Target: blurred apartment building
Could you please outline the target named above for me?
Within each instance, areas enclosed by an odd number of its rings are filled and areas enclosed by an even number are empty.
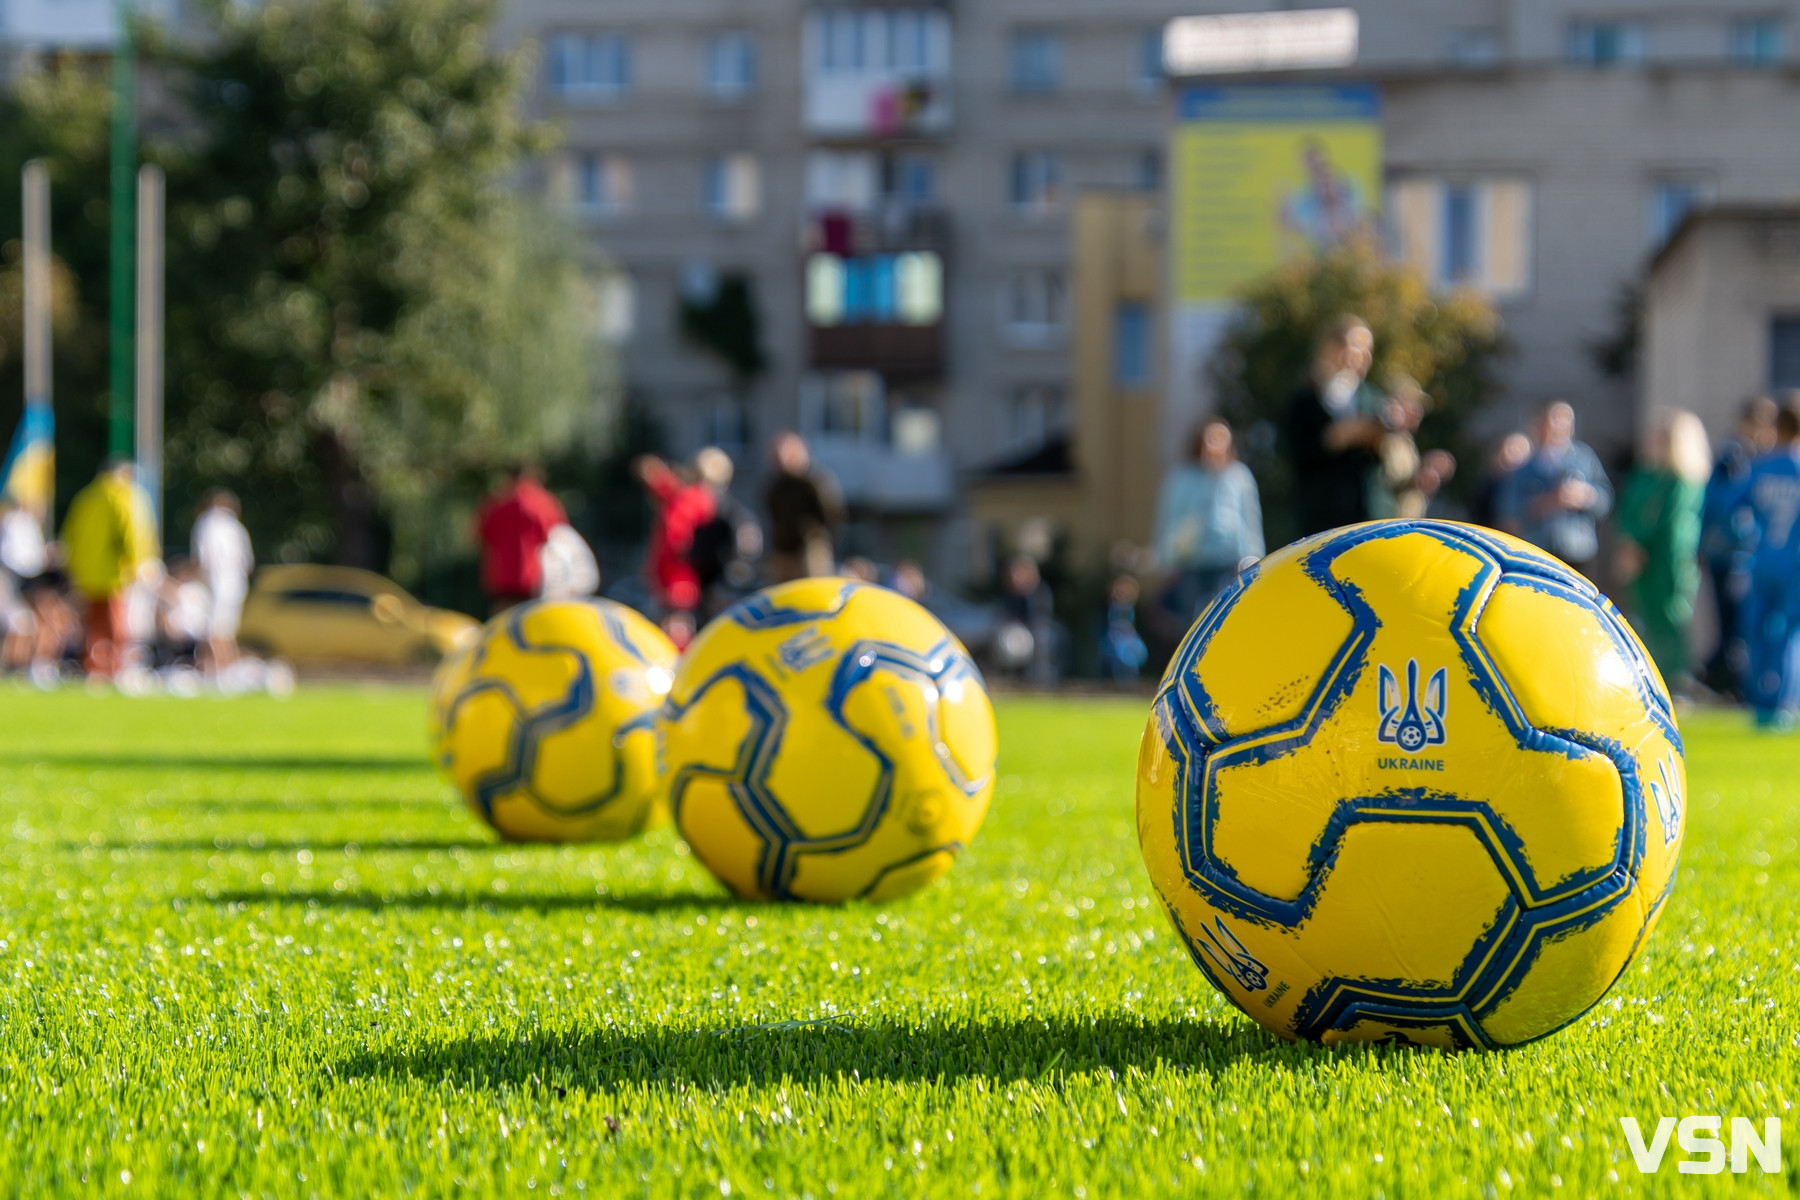
[[[1179,0],[973,0],[859,5],[778,0],[514,0],[504,36],[540,47],[533,110],[567,130],[566,146],[543,178],[618,271],[601,305],[636,393],[660,415],[680,450],[711,441],[757,455],[769,431],[799,427],[844,484],[865,553],[920,556],[954,578],[977,564],[991,534],[958,518],[964,488],[993,475],[1130,475],[1134,495],[1179,451],[1182,429],[1206,402],[1192,362],[1170,361],[1167,308],[1154,294],[1107,313],[1074,297],[1075,202],[1084,192],[1140,193],[1150,208],[1142,236],[1157,241],[1172,105],[1161,70],[1160,31],[1170,17],[1255,7]],[[1800,156],[1790,152],[1800,109],[1800,4],[1765,0],[1363,0],[1360,64],[1332,77],[1374,82],[1382,89],[1388,246],[1442,286],[1476,286],[1496,301],[1515,347],[1494,429],[1515,424],[1546,395],[1576,400],[1588,436],[1613,451],[1634,431],[1631,382],[1601,373],[1589,347],[1617,334],[1619,300],[1691,209],[1717,203],[1781,203],[1800,197]],[[731,276],[749,280],[770,363],[747,389],[680,334],[679,305],[704,303]],[[1115,423],[1104,401],[1077,403],[1076,388],[1175,395],[1177,411],[1129,424],[1140,444],[1084,464],[1084,448]],[[1146,504],[1130,503],[1117,525],[1080,538],[1146,540]],[[1110,381],[1074,367],[1082,337],[1090,359],[1133,376]]]
[[[620,346],[631,391],[661,418],[677,453],[714,441],[739,453],[751,491],[768,433],[798,427],[841,481],[855,515],[854,548],[887,559],[912,554],[949,579],[975,572],[1013,532],[1006,520],[967,517],[968,501],[1022,478],[1054,483],[1089,517],[1077,539],[1086,553],[1112,539],[1147,540],[1145,497],[1206,403],[1193,338],[1175,328],[1164,277],[1146,281],[1139,266],[1086,274],[1112,290],[1077,298],[1079,198],[1102,204],[1089,228],[1090,255],[1168,256],[1164,158],[1176,111],[1160,66],[1160,32],[1171,17],[1257,8],[1248,0],[754,0],[513,0],[502,16],[501,41],[536,48],[531,110],[564,128],[564,147],[531,176],[587,232],[601,278],[596,317]],[[1634,382],[1601,373],[1590,348],[1619,333],[1619,303],[1691,210],[1712,206],[1764,213],[1800,203],[1800,0],[1362,0],[1360,63],[1308,79],[1373,82],[1381,91],[1387,245],[1442,286],[1479,287],[1495,300],[1514,345],[1491,430],[1517,425],[1540,398],[1567,395],[1602,451],[1620,451],[1634,433]],[[0,0],[0,76],[22,48],[104,48],[112,34],[111,0]],[[1741,364],[1659,390],[1800,384],[1800,303],[1777,313],[1742,305]],[[767,367],[746,381],[681,333],[681,315],[724,317],[746,283]],[[1136,496],[1101,521],[1088,493]],[[1722,414],[1738,396],[1694,395],[1690,407]]]

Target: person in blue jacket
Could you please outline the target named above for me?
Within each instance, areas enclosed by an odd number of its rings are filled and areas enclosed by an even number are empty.
[[[1748,555],[1733,506],[1756,459],[1774,447],[1777,404],[1768,396],[1756,396],[1745,403],[1736,434],[1722,444],[1704,496],[1700,555],[1707,568],[1718,625],[1718,641],[1705,665],[1703,681],[1712,690],[1741,701],[1745,696],[1744,677],[1749,662],[1738,611],[1749,586]]]
[[[1776,448],[1753,463],[1737,497],[1741,524],[1748,542],[1750,587],[1741,610],[1741,625],[1749,655],[1747,693],[1760,728],[1792,729],[1800,701],[1800,587],[1800,412],[1785,405],[1776,416]]]

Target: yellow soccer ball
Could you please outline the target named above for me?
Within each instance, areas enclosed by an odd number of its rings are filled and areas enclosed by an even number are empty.
[[[432,682],[431,741],[437,762],[478,815],[509,841],[622,841],[643,829],[656,812],[663,785],[656,749],[655,716],[672,681],[677,651],[660,629],[634,611],[604,599],[526,603],[494,618],[442,662]]]
[[[858,897],[882,901],[917,891],[945,873],[980,825],[991,797],[997,742],[993,712],[980,675],[960,642],[928,611],[891,590],[841,579],[810,579],[773,587],[744,599],[708,625],[688,648],[677,671],[663,723],[675,822],[699,859],[734,892],[745,898],[836,902]]]
[[[1239,1008],[1277,1035],[1330,1042],[1399,1040],[1454,1048],[1519,1045],[1563,1027],[1600,1000],[1648,935],[1675,878],[1686,804],[1683,750],[1668,694],[1638,640],[1609,602],[1566,566],[1520,541],[1485,529],[1433,521],[1385,521],[1353,526],[1299,542],[1261,561],[1203,613],[1165,674],[1141,745],[1137,773],[1138,832],[1149,873],[1175,927],[1202,971]]]

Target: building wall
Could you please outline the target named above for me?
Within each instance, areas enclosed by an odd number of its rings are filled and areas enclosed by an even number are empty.
[[[1600,374],[1590,346],[1617,331],[1617,304],[1656,250],[1649,207],[1658,186],[1686,180],[1709,202],[1765,201],[1800,194],[1800,157],[1783,152],[1800,107],[1800,79],[1790,67],[1733,62],[1734,21],[1755,16],[1783,21],[1786,63],[1800,58],[1800,2],[1786,0],[1737,8],[1688,0],[1366,0],[1361,64],[1346,75],[1382,85],[1389,179],[1518,177],[1530,183],[1529,287],[1498,302],[1515,352],[1501,367],[1502,395],[1483,432],[1517,426],[1541,398],[1564,395],[1578,404],[1585,434],[1607,452],[1623,450],[1633,434],[1634,388]],[[1144,81],[1144,39],[1175,16],[1270,6],[1251,0],[967,0],[942,6],[953,27],[950,125],[916,143],[939,156],[938,201],[950,212],[943,378],[935,393],[951,464],[964,480],[1046,437],[1041,399],[1060,390],[1064,429],[1077,418],[1071,322],[1085,309],[1074,293],[1072,204],[1085,189],[1158,188],[1158,167],[1171,125],[1168,90]],[[755,390],[755,439],[799,421],[805,344],[798,236],[804,222],[804,99],[803,0],[616,0],[602,10],[571,0],[513,0],[503,34],[510,43],[562,29],[627,30],[636,41],[634,92],[615,104],[572,103],[537,92],[532,107],[567,128],[569,152],[616,150],[638,160],[636,213],[585,223],[595,242],[636,280],[637,328],[625,351],[630,382],[662,415],[680,452],[711,439],[706,402],[726,384],[723,373],[676,337],[672,314],[685,265],[696,259],[751,272],[757,284],[773,366]],[[704,157],[744,148],[761,161],[762,205],[754,220],[727,226],[701,212],[698,196]],[[706,38],[724,28],[751,28],[757,37],[757,89],[741,103],[718,104],[702,88]],[[1059,275],[1064,288],[1064,328],[1018,332],[1004,318],[1015,281],[1032,271]],[[1020,92],[1009,72],[1015,34],[1048,31],[1060,42],[1061,79],[1047,92]],[[1021,211],[1008,192],[1015,154],[1049,150],[1060,160],[1060,202]],[[1603,66],[1571,60],[1572,33],[1584,22],[1628,26],[1631,61]],[[949,506],[921,520],[942,541],[960,536]],[[1156,474],[1181,431],[1169,428],[1144,472]],[[930,556],[954,575],[957,554]]]
[[[1577,71],[1564,67],[1519,68],[1494,74],[1386,84],[1387,158],[1390,174],[1522,175],[1533,185],[1530,290],[1498,305],[1515,352],[1504,368],[1505,396],[1486,422],[1490,431],[1523,422],[1527,408],[1545,397],[1564,396],[1577,404],[1587,436],[1610,449],[1628,445],[1632,435],[1632,385],[1600,375],[1590,347],[1615,332],[1621,291],[1638,283],[1656,246],[1649,228],[1649,199],[1659,182],[1688,177],[1706,181],[1720,202],[1765,202],[1800,194],[1800,157],[1769,152],[1800,113],[1800,90],[1789,75],[1724,69],[1716,64],[1690,71]]]
[[[1090,489],[1081,529],[1087,561],[1096,561],[1120,542],[1148,545],[1160,477],[1142,466],[1160,459],[1161,380],[1154,371],[1142,387],[1125,384],[1117,377],[1117,320],[1120,307],[1129,303],[1152,313],[1163,311],[1163,243],[1158,208],[1147,196],[1097,192],[1078,197],[1074,217],[1073,273],[1075,289],[1072,379],[1074,399],[1074,462]]]
[[[732,387],[727,370],[680,337],[676,315],[685,277],[696,267],[749,274],[755,284],[771,366],[750,392],[753,410],[776,410],[775,423],[790,423],[798,384],[801,311],[795,236],[802,181],[802,140],[797,121],[800,102],[799,2],[778,0],[743,6],[724,0],[616,0],[601,11],[575,0],[530,0],[506,8],[499,33],[502,44],[523,47],[539,61],[529,110],[562,130],[562,147],[536,174],[541,187],[584,154],[618,154],[631,164],[634,198],[625,212],[610,216],[573,210],[572,217],[592,240],[599,258],[622,267],[631,278],[633,327],[622,347],[628,387],[652,405],[679,452],[717,440],[711,410]],[[632,45],[632,85],[617,99],[556,96],[547,86],[540,48],[548,38],[562,32],[624,34]],[[714,217],[702,204],[703,173],[709,157],[743,151],[754,152],[760,165],[760,202],[756,216],[738,222]],[[739,101],[714,98],[705,89],[707,42],[715,33],[742,29],[754,33],[758,52],[756,88]]]
[[[1134,304],[1150,315],[1153,330],[1163,309],[1163,243],[1159,204],[1143,193],[1095,190],[1076,196],[1069,222],[1074,296],[1070,348],[1070,472],[1054,477],[1001,473],[976,480],[970,487],[970,515],[983,543],[1017,550],[1023,525],[1048,519],[1065,542],[1071,568],[1084,571],[1104,568],[1121,547],[1144,547],[1149,543],[1161,473],[1145,466],[1160,461],[1163,394],[1159,372],[1154,370],[1141,387],[1122,384],[1117,375],[1115,332],[1120,305]],[[1161,360],[1153,339],[1150,359]]]
[[[1639,410],[1642,418],[1662,408],[1687,408],[1701,415],[1715,440],[1731,432],[1744,398],[1770,390],[1770,330],[1772,318],[1800,316],[1800,206],[1783,210],[1747,211],[1724,210],[1692,223],[1657,261],[1646,289],[1644,332],[1644,373]]]

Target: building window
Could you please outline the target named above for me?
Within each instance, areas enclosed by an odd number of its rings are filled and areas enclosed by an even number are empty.
[[[1442,282],[1454,286],[1470,285],[1476,278],[1479,268],[1479,227],[1477,221],[1477,192],[1474,186],[1467,184],[1445,185],[1443,192],[1443,241],[1439,275]]]
[[[941,321],[943,309],[943,267],[939,255],[929,251],[848,257],[823,252],[809,256],[805,272],[805,308],[810,325],[827,327],[845,324],[872,324],[933,325]]]
[[[631,210],[634,196],[634,178],[630,162],[622,155],[611,153],[578,155],[575,161],[574,200],[579,211],[596,216],[614,216]]]
[[[1773,316],[1769,328],[1769,383],[1771,390],[1784,391],[1800,387],[1800,316]]]
[[[932,69],[934,60],[933,45],[933,33],[930,14],[920,10],[898,9],[886,14],[886,62],[889,69],[908,75],[921,75]]]
[[[1060,201],[1061,165],[1059,156],[1051,151],[1036,150],[1018,152],[1013,156],[1010,177],[1010,199],[1014,207],[1022,211],[1041,212],[1055,208]]]
[[[711,444],[725,448],[740,449],[749,445],[751,440],[751,427],[749,407],[746,397],[739,392],[721,391],[712,394],[707,401],[707,415],[708,439]]]
[[[1645,233],[1647,245],[1653,250],[1660,248],[1675,233],[1690,211],[1710,201],[1713,191],[1710,180],[1694,177],[1654,181],[1648,189]]]
[[[1641,62],[1644,57],[1644,29],[1641,23],[1632,21],[1592,21],[1580,20],[1569,23],[1567,34],[1567,56],[1570,61],[1591,66],[1606,66]]]
[[[931,204],[936,198],[936,161],[929,153],[908,150],[895,155],[884,163],[887,176],[885,192],[888,198],[915,205]]]
[[[614,98],[629,91],[631,84],[631,46],[628,38],[613,34],[591,35],[559,34],[549,38],[546,44],[547,86],[552,93],[569,97]]]
[[[752,34],[742,31],[733,31],[714,36],[709,43],[707,59],[707,89],[713,96],[723,99],[738,99],[749,95],[755,87],[755,43]]]
[[[1135,159],[1132,184],[1137,190],[1152,192],[1159,191],[1163,184],[1163,157],[1160,148],[1150,147],[1140,151]]]
[[[1140,302],[1126,301],[1116,305],[1114,317],[1113,371],[1115,384],[1121,388],[1143,388],[1151,383],[1152,340],[1150,315],[1147,306]]]
[[[1066,290],[1062,273],[1056,270],[1034,268],[1014,272],[1005,285],[1002,297],[1002,329],[1005,340],[1016,346],[1031,347],[1053,344],[1061,339],[1066,319]]]
[[[873,208],[877,199],[879,161],[873,151],[813,150],[807,155],[806,170],[807,201],[814,208],[864,213]]]
[[[878,373],[867,371],[845,371],[826,374],[808,375],[802,379],[800,403],[802,432],[823,438],[874,443],[883,441],[886,402],[884,381]]]
[[[918,76],[941,73],[947,69],[948,23],[943,12],[918,8],[830,8],[818,10],[809,20],[815,68],[825,75],[849,75],[872,73]]]
[[[1027,385],[1017,389],[1013,396],[1009,418],[1009,441],[1014,451],[1030,451],[1038,448],[1064,432],[1066,419],[1063,394],[1060,388],[1050,385]]]
[[[943,309],[943,280],[942,259],[934,252],[911,252],[897,255],[895,265],[896,311],[901,323],[911,325],[931,325],[941,322]]]
[[[1746,65],[1763,66],[1779,63],[1785,57],[1785,31],[1783,23],[1779,17],[1750,17],[1733,21],[1731,36],[1731,54],[1734,61]]]
[[[704,173],[703,200],[706,210],[716,217],[730,221],[744,221],[756,217],[760,206],[760,174],[756,157],[748,151],[717,155],[707,161]]]
[[[1530,289],[1533,197],[1530,182],[1518,178],[1498,177],[1467,179],[1406,178],[1391,185],[1388,203],[1390,254],[1423,273],[1435,287],[1472,287],[1493,299],[1507,299],[1525,294]]]
[[[1020,93],[1049,93],[1061,89],[1062,49],[1060,36],[1048,30],[1019,30],[1012,33],[1010,52],[1010,77],[1013,90]]]
[[[936,409],[924,403],[913,402],[901,397],[899,404],[892,406],[890,417],[890,439],[895,449],[904,454],[930,454],[939,452],[942,445],[942,420]]]
[[[827,73],[857,73],[865,69],[865,13],[854,10],[834,9],[819,13],[818,20],[820,55],[820,68]]]
[[[634,282],[628,273],[612,269],[591,281],[593,303],[594,333],[607,344],[620,345],[630,341],[636,327],[636,298]]]
[[[1136,84],[1140,91],[1152,92],[1161,88],[1166,78],[1163,54],[1163,32],[1161,27],[1144,31],[1140,34],[1137,43]]]
[[[1492,29],[1463,29],[1450,32],[1446,44],[1446,59],[1453,65],[1466,68],[1476,69],[1496,66],[1500,60],[1500,38],[1498,32]]]

